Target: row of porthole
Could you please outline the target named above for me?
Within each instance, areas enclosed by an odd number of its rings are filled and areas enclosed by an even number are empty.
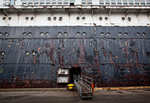
[[[48,36],[49,34],[49,32],[43,33],[45,32],[40,32],[40,34],[41,36],[46,35]],[[28,35],[32,35],[32,33],[30,31],[29,33],[23,32],[22,36],[23,35],[24,36]],[[62,33],[60,32],[58,32],[58,35],[62,35]],[[64,35],[68,35],[68,33],[66,32],[64,32]]]
[[[27,35],[31,36],[33,34],[31,32],[27,33],[25,31],[22,35],[24,36]],[[9,35],[7,32],[5,33],[4,34],[4,36],[8,36]],[[79,32],[77,32],[76,35],[81,35],[81,33]],[[49,32],[47,32],[44,34],[48,36],[49,34]],[[62,33],[60,32],[58,32],[58,35],[62,35]],[[64,35],[68,35],[68,33],[66,32],[64,32]],[[86,32],[83,32],[82,35],[86,35]],[[43,31],[42,33],[41,31],[40,35],[44,35]],[[108,33],[107,31],[106,35],[110,35],[109,31]],[[119,31],[118,35],[122,35],[121,31],[120,33]],[[125,31],[124,35],[128,35],[127,31],[126,33]],[[144,33],[143,31],[142,35],[146,35],[145,31]],[[3,33],[0,32],[0,37],[1,35],[2,37]],[[104,35],[104,32],[99,33],[102,35]],[[137,31],[137,35],[140,35],[139,31],[138,33]]]
[[[13,18],[9,17],[8,16],[8,20],[11,20]],[[4,20],[6,20],[6,17],[1,18]]]
[[[11,20],[13,18],[9,17],[8,16],[8,20]],[[4,20],[6,20],[6,17],[1,18]],[[29,17],[24,18],[27,20],[29,20],[29,19]],[[33,20],[34,20],[34,17],[31,17],[30,19]]]
[[[4,56],[5,52],[3,51],[1,51],[1,56]],[[33,50],[32,53],[32,55],[35,55],[37,52]],[[28,55],[31,53],[28,51],[26,51],[25,54]],[[96,52],[96,55],[99,55],[99,52]],[[109,52],[110,56],[112,53],[113,52]],[[78,51],[77,54],[80,54]],[[60,54],[60,52],[57,53]],[[138,54],[136,53],[135,53],[136,55]]]
[[[59,21],[60,21],[64,18],[61,17],[59,17]],[[51,17],[49,17],[46,19],[50,21],[51,19]],[[57,18],[58,17],[54,17],[53,20],[56,20]],[[29,18],[29,17],[24,18],[27,20],[29,20]],[[32,20],[35,18],[33,17],[30,18]]]
[[[26,36],[27,35],[31,36],[33,34],[31,32],[27,33],[25,32],[21,35]]]
[[[76,17],[77,20],[80,20],[80,17]],[[128,20],[131,21],[131,17],[128,17]],[[49,22],[51,19],[51,17],[48,17]],[[52,19],[56,20],[58,18],[55,17]],[[59,17],[60,22],[62,19],[62,17]],[[102,17],[99,17],[100,22],[102,19]],[[125,17],[122,17],[123,22],[125,19]],[[85,20],[85,17],[82,17],[82,20]],[[108,17],[105,17],[105,20],[108,20]]]
[[[1,55],[4,56],[5,52],[3,51],[1,51]],[[26,51],[25,54],[28,55],[31,53],[28,51]],[[32,51],[32,55],[35,55],[36,53],[36,51]]]
[[[131,21],[131,17],[128,17],[128,21]],[[100,22],[103,18],[101,17],[99,17]],[[124,21],[125,19],[125,17],[120,18]],[[108,17],[105,17],[105,20],[108,20]]]
[[[59,17],[59,21],[62,21],[63,18],[61,17]],[[48,17],[47,20],[51,21],[51,17]],[[55,17],[52,19],[56,21],[57,19],[57,17]],[[29,19],[29,17],[24,18],[27,20],[29,20]],[[34,20],[34,17],[31,17],[30,19],[33,20]]]
[[[62,21],[63,18],[61,17],[59,17],[59,21]],[[47,20],[51,21],[51,17],[48,17]],[[131,17],[128,17],[128,21],[131,21]],[[55,17],[52,19],[56,21],[57,17]],[[80,20],[80,17],[76,17],[77,20]],[[99,17],[100,22],[103,18],[101,17]],[[125,19],[125,17],[120,18],[124,21]],[[29,17],[24,18],[27,20],[29,20],[29,19]],[[30,19],[33,20],[34,20],[34,17],[31,17]],[[6,20],[6,17],[3,17],[3,20]],[[10,20],[13,18],[9,17],[7,18]],[[85,17],[82,17],[82,20],[85,20]],[[105,17],[105,20],[108,20],[108,17]]]
[[[77,32],[76,35],[80,35],[80,32]],[[82,35],[86,35],[86,32],[83,32]],[[108,33],[107,31],[106,35],[110,35],[109,31]],[[118,35],[122,35],[121,31],[120,33],[119,31]],[[126,33],[125,31],[124,35],[128,35],[127,31]],[[144,33],[143,31],[142,35],[146,35],[145,31]],[[99,33],[102,35],[104,35],[104,32]],[[138,31],[137,34],[137,35],[141,35]]]
[[[29,20],[29,19],[29,17],[24,18],[27,20]],[[31,17],[30,19],[33,20],[34,20],[34,17]]]
[[[108,33],[107,31],[106,35],[110,35],[109,31]],[[120,33],[119,31],[118,35],[122,35],[121,31]],[[128,35],[127,31],[126,33],[125,31],[124,35]],[[142,35],[146,35],[145,31],[144,33],[143,31]],[[104,32],[99,33],[102,35],[104,35]],[[137,34],[137,35],[141,35],[138,31]]]
[[[128,21],[131,21],[131,17],[128,17]],[[103,18],[101,17],[99,17],[100,22]],[[125,17],[120,18],[124,21],[125,19]],[[105,20],[108,20],[108,17],[105,17]]]
[[[28,35],[31,36],[32,34],[30,31],[29,33],[23,32],[22,36],[23,35],[24,36]],[[45,35],[49,35],[49,32],[46,32]],[[41,31],[40,35],[44,35],[43,31],[42,33]]]
[[[0,36],[5,35],[3,36],[7,36],[10,35],[6,32],[4,33],[0,32]]]
[[[131,21],[131,17],[128,17],[128,21]],[[123,22],[125,19],[125,17],[122,17]]]
[[[28,35],[32,35],[32,33],[30,31],[29,33],[23,32],[22,36],[23,34],[23,36]],[[49,34],[49,32],[46,32],[44,35],[44,32],[40,32],[40,35],[43,35],[41,36],[46,35],[48,36]],[[60,32],[58,32],[58,35],[62,35],[62,33]],[[68,35],[68,33],[66,32],[64,32],[64,35]],[[76,35],[80,35],[80,32],[77,32]],[[86,35],[86,32],[83,32],[82,35]]]
[[[37,52],[33,50],[32,53],[32,55],[35,55]],[[28,55],[31,53],[28,51],[26,51],[25,54]]]
[[[37,53],[37,52],[33,50],[31,54],[34,55]],[[28,55],[31,53],[28,51],[26,51],[25,54]],[[4,55],[6,53],[3,51],[0,53]],[[99,55],[99,52],[96,52],[96,55]],[[58,55],[60,55],[60,52],[57,52]],[[77,52],[77,56],[78,55],[81,53]],[[112,53],[113,52],[109,52],[110,56]]]
[[[48,36],[49,34],[49,32],[47,32],[44,34]],[[41,31],[40,35],[44,35],[43,31],[42,33]]]
[[[56,22],[57,18],[58,17],[53,17],[53,21],[54,19]],[[62,21],[63,18],[61,17],[59,17],[59,21]],[[48,17],[47,20],[51,21],[51,17]]]
[[[81,35],[81,33],[79,32],[77,32],[76,35]],[[58,32],[58,35],[62,35],[62,33],[60,32]],[[64,32],[64,35],[68,35],[68,33],[66,32]],[[86,35],[86,32],[83,32],[82,35]]]
[[[62,33],[60,32],[58,32],[58,35],[62,35]],[[68,33],[66,32],[64,32],[64,35],[68,35]]]

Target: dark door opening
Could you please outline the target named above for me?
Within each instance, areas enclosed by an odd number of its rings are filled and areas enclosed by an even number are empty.
[[[79,67],[73,67],[71,68],[70,69],[70,83],[74,83],[73,76],[74,75],[81,75],[81,68]]]

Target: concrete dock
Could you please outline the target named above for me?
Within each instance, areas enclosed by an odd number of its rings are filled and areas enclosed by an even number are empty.
[[[75,103],[79,102],[83,103],[87,102],[86,103],[90,102],[88,103],[149,103],[150,101],[150,89],[132,90],[96,90],[92,99],[85,99],[81,100],[79,96],[77,91],[66,91],[65,89],[55,90],[57,89],[50,91],[49,89],[49,91],[45,89],[37,91],[36,91],[32,89],[32,92],[31,90],[23,89],[19,91],[18,89],[18,91],[14,89],[12,89],[16,91],[0,91],[0,103]]]

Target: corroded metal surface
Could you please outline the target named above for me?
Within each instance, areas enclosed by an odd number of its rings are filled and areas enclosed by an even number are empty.
[[[0,31],[2,34],[0,37],[0,88],[10,88],[43,87],[63,87],[66,85],[58,85],[56,82],[56,75],[57,67],[81,67],[81,74],[86,75],[94,79],[95,86],[99,87],[110,86],[146,86],[150,85],[150,42],[149,27],[89,27],[65,27],[60,27],[0,27]],[[47,31],[49,34],[46,35]]]

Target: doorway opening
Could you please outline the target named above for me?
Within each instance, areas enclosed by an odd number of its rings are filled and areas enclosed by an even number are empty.
[[[70,69],[70,83],[74,83],[73,75],[81,75],[81,67],[73,67],[71,68]]]

